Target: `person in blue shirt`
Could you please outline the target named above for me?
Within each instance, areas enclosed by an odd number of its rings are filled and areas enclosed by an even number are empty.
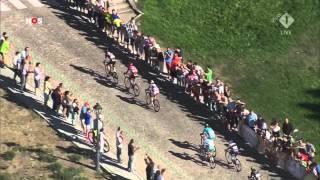
[[[88,136],[88,134],[91,128],[91,123],[92,119],[91,110],[92,109],[88,108],[86,113],[85,116],[84,122],[85,126],[85,134],[87,138]]]
[[[165,60],[168,73],[170,74],[171,65],[173,58],[174,53],[170,48],[166,48],[168,49],[164,52],[164,60]]]
[[[206,152],[210,152],[211,153],[215,152],[216,149],[215,148],[214,140],[210,139],[206,139],[204,142],[204,147],[206,151]]]
[[[257,115],[252,111],[254,110],[250,110],[250,112],[247,118],[248,126],[253,129],[255,125],[258,118]]]
[[[206,138],[210,139],[215,140],[216,137],[215,134],[214,130],[210,127],[208,126],[210,125],[206,124],[204,129],[202,133],[203,133],[204,136],[206,136]]]

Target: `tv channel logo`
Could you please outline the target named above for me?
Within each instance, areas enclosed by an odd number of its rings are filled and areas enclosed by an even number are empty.
[[[33,25],[41,25],[43,21],[44,20],[40,17],[33,17],[29,18],[26,18],[26,24]]]

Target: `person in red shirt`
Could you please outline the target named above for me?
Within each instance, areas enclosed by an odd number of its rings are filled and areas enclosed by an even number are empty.
[[[171,71],[170,69],[171,73],[172,81],[174,81],[174,78],[177,78],[177,69],[180,67],[181,63],[181,57],[179,57],[178,53],[175,53],[171,64]]]

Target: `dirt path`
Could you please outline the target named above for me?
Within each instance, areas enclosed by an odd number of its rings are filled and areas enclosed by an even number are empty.
[[[240,159],[243,165],[243,172],[237,173],[226,166],[224,155],[225,143],[232,136],[224,136],[220,123],[212,118],[211,114],[203,107],[197,104],[179,88],[172,85],[151,72],[150,68],[142,62],[135,62],[143,77],[139,81],[142,90],[146,88],[147,79],[155,79],[161,88],[161,111],[156,113],[144,107],[144,98],[143,93],[137,98],[133,99],[131,95],[126,93],[120,79],[120,87],[112,87],[109,82],[104,76],[102,63],[103,51],[107,46],[111,49],[119,60],[117,67],[119,74],[125,71],[124,65],[129,59],[125,51],[112,45],[112,40],[108,39],[103,33],[98,32],[96,28],[87,24],[80,16],[74,16],[77,12],[58,7],[51,6],[52,9],[43,9],[36,11],[11,14],[7,14],[1,24],[5,31],[12,32],[18,46],[23,47],[22,42],[29,45],[34,53],[34,57],[45,64],[48,73],[56,79],[61,80],[72,91],[81,95],[83,99],[89,99],[93,102],[99,101],[103,106],[106,119],[106,125],[114,129],[119,126],[125,129],[127,136],[135,139],[142,148],[138,154],[137,163],[138,169],[142,175],[144,170],[143,156],[146,151],[167,167],[170,179],[210,179],[215,176],[221,179],[246,179],[252,166],[262,169],[262,174],[273,179],[289,178],[286,174],[273,167],[269,162],[242,143],[241,147],[245,150],[241,153]],[[204,122],[209,122],[218,133],[217,147],[218,151],[218,165],[214,170],[210,170],[199,158],[197,153],[199,140],[199,134],[202,130]],[[19,28],[25,17],[30,15],[43,17],[43,25],[23,28]],[[238,136],[234,136],[235,140],[239,140]],[[111,135],[113,143],[113,131]]]

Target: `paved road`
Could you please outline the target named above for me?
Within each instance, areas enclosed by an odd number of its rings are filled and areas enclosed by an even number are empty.
[[[84,99],[89,99],[93,102],[98,101],[103,105],[106,119],[106,124],[114,129],[119,125],[126,130],[128,137],[134,137],[141,148],[137,159],[138,169],[142,174],[144,168],[142,158],[145,151],[151,154],[159,162],[168,169],[170,179],[217,179],[246,179],[251,167],[262,169],[262,173],[265,179],[293,179],[284,172],[276,168],[265,159],[243,144],[240,145],[243,150],[240,159],[243,165],[242,173],[237,173],[226,166],[224,155],[225,143],[232,136],[225,136],[220,123],[212,118],[210,113],[201,105],[197,104],[179,88],[172,85],[153,73],[149,73],[150,69],[141,61],[135,62],[142,75],[139,84],[144,88],[148,79],[155,79],[156,83],[160,85],[162,93],[160,97],[161,111],[157,114],[144,106],[144,95],[134,99],[125,91],[120,79],[119,87],[113,87],[108,79],[104,77],[102,62],[103,52],[106,47],[110,48],[119,60],[117,67],[119,74],[125,71],[124,65],[130,60],[130,56],[127,52],[113,44],[112,40],[108,39],[105,35],[92,26],[74,10],[64,8],[56,3],[48,2],[43,0],[42,2],[45,6],[34,9],[17,10],[13,13],[3,12],[1,18],[1,30],[9,32],[18,48],[22,48],[26,44],[32,48],[34,59],[43,63],[48,73],[56,79],[63,81],[67,87]],[[209,122],[218,133],[217,147],[218,151],[218,165],[214,170],[210,170],[199,158],[197,152],[199,140],[199,135],[205,122]],[[43,17],[43,25],[25,26],[25,18],[30,16]],[[233,135],[234,139],[239,140],[237,136]]]

